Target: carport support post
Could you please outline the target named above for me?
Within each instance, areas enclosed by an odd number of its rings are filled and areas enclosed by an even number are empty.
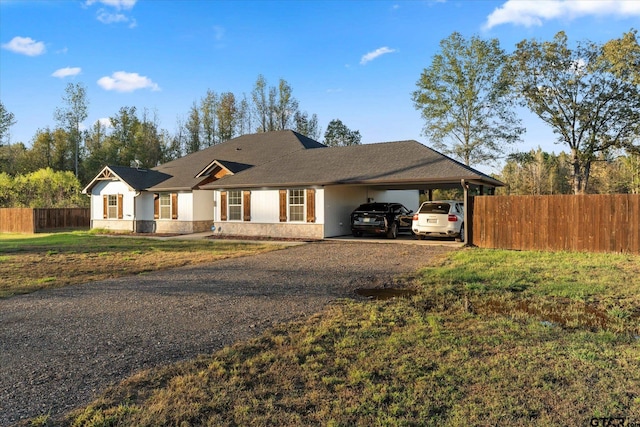
[[[461,184],[463,188],[464,196],[463,195],[464,205],[463,221],[464,223],[464,239],[465,245],[469,245],[469,241],[468,239],[469,235],[468,230],[469,230],[468,215],[468,204],[469,200],[468,187],[464,179],[461,179]]]

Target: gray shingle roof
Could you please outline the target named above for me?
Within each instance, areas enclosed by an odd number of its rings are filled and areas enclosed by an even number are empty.
[[[447,184],[459,186],[461,178],[477,184],[492,186],[502,186],[502,182],[439,153],[414,140],[360,145],[347,147],[328,147],[293,131],[273,132],[245,135],[208,148],[149,170],[110,165],[111,170],[135,190],[162,191],[190,190],[195,188],[210,189],[308,186],[350,184],[362,184],[392,188],[412,188],[443,187]],[[221,166],[233,173],[210,183],[209,172]],[[88,192],[100,178],[96,177],[84,190]]]
[[[321,150],[303,150],[291,153],[232,176],[226,176],[201,188],[222,188],[277,187],[347,184],[362,184],[391,186],[398,185],[423,186],[428,183],[458,183],[463,179],[497,187],[503,184],[487,175],[439,153],[416,141],[411,140],[385,143],[367,144],[345,147],[332,147]]]
[[[288,130],[246,135],[210,147],[156,167],[154,170],[170,175],[168,179],[149,188],[152,191],[185,190],[197,188],[207,177],[195,177],[215,160],[235,173],[265,163],[292,152],[301,151],[314,151],[305,149],[326,148],[326,146],[293,131]]]
[[[168,179],[171,176],[155,170],[133,168],[122,166],[106,166],[83,190],[84,194],[90,192],[93,187],[98,182],[104,179],[99,177],[105,172],[105,168],[109,170],[125,183],[133,189],[137,191],[144,190]]]

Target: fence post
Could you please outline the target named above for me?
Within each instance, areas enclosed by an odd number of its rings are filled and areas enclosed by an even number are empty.
[[[469,238],[468,204],[469,203],[468,186],[465,181],[465,179],[461,179],[461,184],[463,188],[464,196],[463,198],[464,202],[464,211],[463,216],[464,230],[464,234],[463,238],[466,245],[470,245]]]

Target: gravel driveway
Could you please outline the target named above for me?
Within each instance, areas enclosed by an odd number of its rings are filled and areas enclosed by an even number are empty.
[[[289,247],[282,250],[241,258],[223,260],[206,265],[168,270],[145,275],[100,281],[0,300],[0,425],[10,425],[22,419],[48,413],[55,417],[73,408],[86,404],[109,385],[117,382],[139,370],[190,358],[203,353],[211,353],[234,342],[254,336],[273,324],[310,315],[337,298],[355,297],[353,290],[362,287],[383,287],[396,275],[409,272],[428,264],[435,256],[453,250],[443,246],[398,245],[390,243],[356,243],[327,241]]]

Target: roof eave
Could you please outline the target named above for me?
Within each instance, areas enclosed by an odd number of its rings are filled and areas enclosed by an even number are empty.
[[[397,185],[428,186],[434,184],[461,184],[463,178],[466,183],[477,185],[486,185],[496,187],[504,186],[505,184],[492,178],[473,176],[463,176],[459,177],[439,178],[426,180],[407,179],[385,180],[369,180],[365,179],[361,180],[346,180],[324,181],[303,181],[283,182],[263,184],[249,184],[245,183],[235,184],[225,184],[222,182],[214,184],[207,184],[204,189],[209,189],[213,190],[222,189],[255,188],[272,188],[295,187],[325,186],[334,185]]]

